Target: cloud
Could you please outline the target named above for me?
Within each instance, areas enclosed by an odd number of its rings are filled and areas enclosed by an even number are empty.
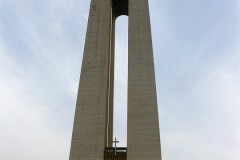
[[[15,158],[28,160],[33,159],[45,159],[47,156],[51,159],[66,159],[67,152],[70,145],[66,134],[61,132],[57,133],[55,127],[48,122],[52,119],[49,119],[50,111],[44,106],[45,104],[38,103],[39,100],[33,97],[32,93],[28,91],[29,86],[23,83],[27,81],[22,79],[23,77],[16,76],[5,73],[4,75],[1,69],[1,77],[5,77],[0,79],[0,115],[1,119],[0,124],[1,131],[0,136],[1,141],[0,146],[0,157],[4,159],[8,159],[10,160]],[[10,59],[7,61],[8,58],[4,58],[6,64],[13,64]],[[57,143],[58,145],[64,147],[55,147]],[[17,69],[17,66],[12,67]]]
[[[198,160],[207,159],[215,159],[223,160],[226,159],[238,159],[240,155],[238,151],[239,149],[240,148],[230,149],[229,146],[224,145],[226,144],[215,144],[208,141],[204,141],[202,138],[195,135],[180,131],[181,132],[174,132],[166,134],[162,134],[162,149],[164,154],[163,155],[163,159],[173,160],[177,157],[180,157],[178,158],[179,160],[192,159]],[[167,147],[169,148],[164,148]]]
[[[239,2],[219,0],[209,2],[205,0],[201,1],[165,1],[149,0],[152,27],[159,109],[163,158],[167,160],[179,159],[214,160],[228,159],[235,160],[240,159],[239,151],[240,147],[239,111],[239,46]],[[87,24],[88,12],[90,1],[69,0],[44,0],[40,1],[28,0],[9,0],[0,2],[0,131],[0,159],[38,160],[55,159],[61,160],[68,159],[78,83]],[[116,56],[116,100],[116,119],[115,132],[122,145],[126,145],[126,96],[127,58],[125,53],[127,52],[126,40],[123,35],[126,31],[126,18],[120,17],[119,38],[116,42],[116,48],[118,52]]]
[[[84,6],[80,6],[73,2],[55,1],[57,2],[47,1],[36,2],[30,1],[19,1],[11,1],[1,2],[0,21],[0,85],[0,149],[0,155],[1,159],[22,159],[26,160],[35,159],[41,160],[46,159],[67,159],[69,154],[71,133],[77,92],[78,81],[79,77],[86,25],[86,20],[83,15],[80,19],[73,19],[79,15],[79,7],[85,10]],[[79,34],[75,35],[76,31]]]

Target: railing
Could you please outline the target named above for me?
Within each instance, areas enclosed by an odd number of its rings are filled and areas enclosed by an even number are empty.
[[[116,152],[127,152],[127,147],[116,147]],[[115,148],[113,147],[106,147],[105,150],[105,152],[115,152]]]
[[[106,147],[104,153],[104,160],[127,160],[127,148],[125,147],[115,147],[117,148],[111,147]]]

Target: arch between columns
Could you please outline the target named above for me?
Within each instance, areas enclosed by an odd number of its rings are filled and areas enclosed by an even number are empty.
[[[110,35],[110,49],[109,56],[110,56],[109,60],[108,77],[109,75],[108,88],[108,100],[106,120],[106,130],[105,145],[106,147],[110,147],[112,146],[113,138],[113,123],[114,115],[113,117],[114,99],[114,69],[115,45],[115,20],[120,16],[124,15],[128,16],[128,6],[129,0],[111,0],[112,8],[112,19]]]
[[[113,12],[114,17],[117,18],[119,16],[124,15],[128,16],[128,4],[129,0],[112,0],[112,4]]]

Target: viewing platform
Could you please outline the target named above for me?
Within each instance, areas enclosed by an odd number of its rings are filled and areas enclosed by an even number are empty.
[[[127,160],[127,147],[116,147],[118,148],[110,147],[106,147],[104,153],[104,160]]]

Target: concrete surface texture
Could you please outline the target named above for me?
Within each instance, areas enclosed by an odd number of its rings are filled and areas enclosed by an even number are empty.
[[[149,13],[148,0],[92,0],[90,6],[89,18],[85,44],[80,81],[74,122],[71,147],[70,156],[70,160],[104,160],[104,147],[112,147],[113,135],[113,101],[114,67],[114,36],[115,32],[114,27],[116,18],[121,15],[129,15],[129,21],[128,78],[128,115],[127,138],[127,160],[161,160],[161,155],[159,127],[155,81],[153,57],[152,42]]]

